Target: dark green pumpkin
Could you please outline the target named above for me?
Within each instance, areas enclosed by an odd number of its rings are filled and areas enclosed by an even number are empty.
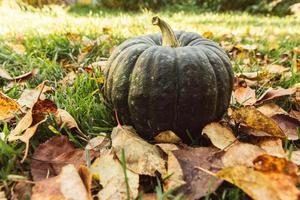
[[[233,73],[229,58],[223,50],[213,41],[203,38],[195,33],[180,31],[174,33],[163,20],[159,20],[163,23],[161,27],[163,34],[152,34],[129,39],[124,42],[114,50],[108,61],[108,65],[105,72],[106,79],[104,87],[104,94],[107,101],[117,113],[122,124],[133,125],[137,131],[143,138],[150,139],[158,133],[165,130],[172,130],[185,141],[188,141],[190,136],[197,139],[201,134],[201,129],[209,122],[220,119],[227,109],[230,100],[233,83]],[[162,47],[162,36],[167,43]],[[176,46],[176,42],[180,42],[180,46]]]

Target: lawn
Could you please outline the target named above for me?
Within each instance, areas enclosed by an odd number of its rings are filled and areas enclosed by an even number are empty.
[[[41,9],[27,8],[23,9],[0,7],[0,64],[11,76],[16,77],[34,69],[39,69],[37,75],[22,84],[8,84],[8,81],[0,78],[1,91],[11,98],[18,99],[25,89],[34,88],[47,79],[47,85],[54,87],[54,92],[45,95],[55,103],[57,107],[67,110],[74,118],[85,135],[89,138],[104,134],[109,133],[116,124],[113,113],[105,105],[102,94],[103,75],[98,61],[108,58],[114,47],[126,39],[131,37],[160,31],[150,23],[152,18],[157,15],[166,21],[176,30],[182,30],[199,33],[221,44],[230,56],[235,72],[239,73],[260,71],[264,65],[277,64],[288,68],[291,73],[290,78],[280,78],[256,87],[256,92],[258,96],[267,86],[289,88],[300,82],[299,68],[300,46],[300,20],[293,16],[280,17],[251,15],[237,12],[229,13],[213,13],[182,6],[176,6],[167,8],[155,13],[150,11],[134,12],[117,11],[98,8],[80,7],[67,7],[54,6]],[[65,134],[79,147],[84,147],[85,143],[75,132],[58,126],[50,119],[48,123],[41,126],[30,142],[28,159],[23,164],[19,163],[23,156],[25,145],[20,142],[8,142],[0,139],[0,190],[5,191],[9,198],[11,189],[15,183],[15,179],[11,178],[11,174],[23,176],[28,174],[30,158],[37,146],[56,134]],[[240,199],[246,195],[239,190],[229,186],[218,195],[218,199]],[[70,87],[59,82],[71,71],[76,71],[77,74]],[[0,130],[5,136],[14,127],[14,123],[1,122]],[[291,103],[284,99],[276,103],[287,110],[291,107]],[[86,68],[92,64],[96,66],[90,74]]]

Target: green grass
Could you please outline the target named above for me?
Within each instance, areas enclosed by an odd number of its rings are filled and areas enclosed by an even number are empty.
[[[96,71],[94,76],[84,72],[77,77],[72,87],[65,87],[57,83],[70,71],[62,66],[63,62],[72,64],[78,69],[98,60],[102,57],[109,57],[111,51],[114,46],[119,44],[127,38],[147,33],[158,32],[158,28],[151,26],[151,18],[157,15],[169,22],[175,30],[183,30],[196,32],[201,34],[210,30],[213,34],[213,40],[218,42],[225,41],[231,45],[242,44],[257,44],[257,52],[268,57],[272,63],[280,62],[282,54],[291,54],[293,49],[300,46],[300,21],[291,16],[282,18],[276,17],[254,16],[244,13],[209,13],[198,10],[196,8],[174,7],[155,13],[148,11],[134,13],[108,10],[96,8],[81,7],[65,8],[52,6],[39,10],[31,8],[27,11],[23,11],[0,7],[0,65],[6,69],[12,76],[17,76],[35,68],[40,70],[37,76],[29,81],[23,86],[16,85],[11,88],[4,87],[8,83],[0,78],[0,85],[4,93],[13,98],[19,98],[24,88],[33,88],[45,80],[49,80],[49,84],[55,88],[55,92],[48,96],[61,108],[65,109],[75,118],[83,132],[90,137],[106,132],[108,133],[115,124],[112,113],[105,105],[101,93],[102,85],[97,82],[96,78],[101,76],[101,71]],[[18,142],[10,143],[0,140],[0,188],[4,187],[8,188],[12,183],[7,178],[9,174],[22,174],[29,169],[29,165],[19,165],[23,154],[24,145]],[[47,127],[47,125],[43,125],[31,141],[30,153],[31,155],[38,144],[54,135]],[[246,196],[239,190],[235,189],[225,190],[215,197],[206,199],[242,199]],[[99,41],[80,63],[76,63],[83,47],[88,46],[83,41],[90,40],[92,41],[100,37],[105,38]],[[293,73],[292,78],[287,80],[283,79],[276,82],[274,86],[290,87],[300,82],[300,73]],[[85,143],[78,138],[75,133],[55,125],[50,119],[47,123],[52,125],[61,132],[68,135],[79,147]],[[25,46],[26,54],[22,55],[18,54],[6,44],[8,42],[19,43]],[[283,64],[287,67],[295,67],[295,60],[300,57],[294,56]],[[0,132],[8,134],[11,124],[1,123]],[[233,64],[235,70],[240,71],[244,61],[236,59]],[[70,40],[69,33],[86,38],[79,41]],[[252,61],[250,71],[254,71],[261,67],[259,63]],[[160,197],[165,195],[158,189]],[[277,46],[275,50],[270,49]]]

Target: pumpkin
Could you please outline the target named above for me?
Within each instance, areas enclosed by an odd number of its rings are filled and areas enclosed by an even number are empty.
[[[226,111],[230,101],[233,84],[233,73],[229,58],[217,43],[202,37],[196,33],[180,31],[173,31],[169,25],[158,17],[154,17],[151,22],[161,29],[162,34],[150,34],[129,39],[124,42],[115,49],[108,60],[107,67],[105,71],[104,95],[107,101],[116,112],[121,123],[134,126],[139,134],[146,139],[150,139],[160,132],[166,130],[173,130],[183,141],[188,142],[191,138],[195,139],[199,138],[201,134],[201,129],[208,123],[220,119]]]

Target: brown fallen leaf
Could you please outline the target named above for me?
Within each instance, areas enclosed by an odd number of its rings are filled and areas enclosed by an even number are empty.
[[[279,138],[265,137],[267,138],[259,138],[258,142],[255,143],[264,150],[265,150],[267,154],[274,156],[281,157],[286,157],[286,154],[283,148],[282,144],[282,140]]]
[[[208,136],[214,146],[222,150],[224,150],[233,144],[237,139],[233,133],[229,128],[223,126],[219,123],[215,122],[212,122],[204,127],[202,131],[202,134],[204,134]]]
[[[264,154],[259,156],[253,161],[254,167],[254,169],[259,171],[268,172],[268,173],[272,172],[285,174],[293,177],[294,179],[295,177],[295,182],[298,182],[299,180],[298,178],[297,180],[298,167],[293,162],[289,161],[285,158],[281,158],[273,156],[266,154]]]
[[[0,67],[0,77],[7,80],[13,80],[13,79],[7,71],[2,67]]]
[[[259,111],[256,108],[248,106],[249,107],[243,107],[233,110],[232,114],[232,118],[238,123],[242,123],[245,127],[248,132],[249,133],[258,136],[272,136],[276,137],[285,138],[286,136],[284,133],[277,124],[277,123],[270,118],[264,115]]]
[[[91,193],[87,189],[91,183],[91,179],[89,175],[84,175],[80,174],[82,170],[77,171],[74,165],[65,165],[59,175],[51,178],[36,182],[36,184],[33,188],[33,193],[31,199],[34,200],[38,200],[42,199],[49,200],[67,200],[71,199],[76,200],[92,200]]]
[[[91,175],[89,171],[86,167],[82,166],[77,170],[75,166],[70,164],[63,167],[60,174],[61,177],[60,190],[63,195],[66,199],[83,200],[91,200],[93,199],[91,193],[92,176]]]
[[[33,184],[31,183],[24,182],[20,181],[21,182],[17,182],[15,186],[14,185],[13,190],[12,199],[24,200],[29,199],[30,199],[32,191]],[[1,200],[1,197],[0,199]]]
[[[82,134],[80,135],[84,135],[83,132],[82,132],[74,118],[65,110],[58,108],[54,115],[55,115],[56,122],[60,125],[64,125],[65,126],[69,129],[73,129],[74,128],[80,133]]]
[[[287,114],[287,112],[285,111],[280,107],[274,103],[267,103],[269,104],[265,104],[257,108],[257,110],[264,114],[265,116],[270,117],[271,117],[277,114]]]
[[[167,189],[176,186],[176,180],[179,187],[181,184],[181,186],[177,191],[178,193],[182,193],[189,199],[198,199],[206,195],[215,191],[223,181],[211,175],[211,173],[207,173],[207,171],[214,173],[221,169],[223,166],[220,158],[219,149],[212,147],[200,147],[198,148],[190,148],[177,150],[173,151],[174,158],[168,159],[168,174],[171,175],[169,179],[167,179],[165,184]],[[173,174],[175,176],[172,178]]]
[[[24,45],[22,44],[17,44],[9,42],[6,42],[6,46],[7,45],[18,54],[20,55],[24,55],[26,53],[26,49]]]
[[[8,121],[15,117],[15,114],[22,110],[19,104],[13,99],[7,96],[3,93],[0,90],[0,121]]]
[[[265,93],[261,95],[259,99],[257,100],[257,104],[259,104],[263,103],[267,101],[273,100],[284,96],[288,96],[293,94],[297,91],[296,90],[295,88],[283,89],[285,88],[272,89],[274,88],[269,88]]]
[[[114,128],[111,135],[112,141],[112,146],[114,151],[119,159],[121,161],[122,152],[124,149],[126,163],[128,168],[129,169],[138,174],[143,175],[156,176],[156,171],[163,175],[166,173],[165,161],[162,156],[157,146],[148,143],[137,135],[135,131],[132,127],[126,126],[119,126]]]
[[[286,200],[297,200],[300,194],[300,193],[295,184],[293,179],[289,176],[284,174],[278,173],[273,174],[273,175],[266,172],[263,172],[256,170],[253,168],[241,165],[236,165],[238,166],[228,167],[223,169],[215,175],[235,185],[241,189],[250,196],[254,200]]]
[[[287,68],[281,65],[275,64],[271,64],[273,65],[269,65],[265,67],[266,71],[271,74],[280,74],[280,75],[285,72],[289,71],[289,68]]]
[[[30,71],[15,77],[12,77],[5,69],[1,68],[0,69],[0,77],[8,81],[13,82],[19,82],[17,83],[23,82],[29,79],[38,74],[39,70],[40,69],[33,69]]]
[[[107,150],[98,158],[94,161],[91,167],[91,173],[99,179],[100,183],[103,187],[98,194],[98,198],[102,200],[112,200],[131,199],[135,199],[138,195],[139,179],[139,175],[133,172],[127,168],[125,170],[120,162],[115,155],[111,150]],[[125,177],[125,172],[127,177],[127,184]],[[128,197],[129,194],[129,199]]]
[[[299,120],[288,115],[282,114],[277,114],[271,117],[275,121],[276,121],[279,126],[283,131],[289,140],[298,140],[299,138],[300,121]]]
[[[77,76],[75,72],[73,71],[70,72],[61,80],[58,82],[64,86],[69,86],[73,85],[75,80]]]
[[[34,181],[39,181],[49,177],[57,176],[61,171],[62,167],[68,164],[72,164],[76,167],[78,167],[85,164],[88,159],[92,160],[97,154],[95,151],[91,150],[90,153],[90,158],[86,158],[85,150],[81,149],[76,149],[66,136],[54,136],[44,143],[39,145],[36,149],[32,157],[31,168],[31,174]]]
[[[290,116],[299,120],[300,120],[300,111],[293,110],[292,109],[289,113]]]
[[[252,89],[248,86],[244,87],[242,86],[238,86],[238,88],[236,88],[233,94],[233,99],[238,103],[242,105],[252,105],[256,103],[257,99],[256,100],[255,90]]]
[[[33,106],[38,100],[39,99],[43,100],[46,99],[45,93],[53,91],[53,89],[45,84],[47,82],[43,82],[34,89],[25,89],[21,95],[17,102],[23,107],[32,108]]]
[[[236,143],[228,149],[222,157],[222,162],[225,167],[227,167],[239,165],[252,166],[253,164],[253,160],[258,156],[266,153],[267,152],[263,149],[257,146],[252,144],[244,143],[238,142],[240,143]]]
[[[176,144],[181,142],[181,140],[174,132],[170,131],[164,131],[160,133],[154,137],[155,141],[158,143],[172,143]]]

